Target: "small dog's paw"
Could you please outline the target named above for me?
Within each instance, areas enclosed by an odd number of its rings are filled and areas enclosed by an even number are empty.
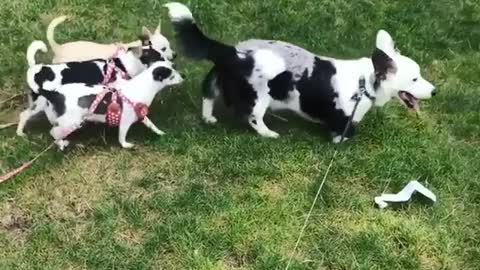
[[[59,148],[60,151],[64,151],[66,147],[68,147],[70,143],[69,141],[65,140],[60,140],[55,142]]]
[[[217,123],[217,119],[213,116],[207,116],[209,117],[204,116],[203,119],[206,124],[208,124],[212,125]]]
[[[334,144],[338,144],[342,142],[342,136],[338,135],[340,136],[337,136],[333,137],[332,141]],[[345,137],[343,140],[343,142],[345,142],[350,138]]]
[[[130,149],[134,147],[134,144],[126,142],[122,143],[121,142],[121,146],[126,149]]]
[[[21,137],[25,137],[26,135],[23,131],[19,130],[18,129],[16,133],[17,135],[17,136]]]
[[[273,138],[275,139],[280,137],[280,135],[276,132],[269,130],[261,133],[259,134],[262,136],[268,138]]]

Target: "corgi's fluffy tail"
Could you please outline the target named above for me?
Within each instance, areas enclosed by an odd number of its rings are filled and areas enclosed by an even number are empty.
[[[174,27],[179,44],[183,49],[183,53],[188,57],[199,60],[209,60],[220,66],[228,65],[238,60],[237,51],[234,46],[228,45],[212,39],[206,36],[198,27],[189,8],[181,3],[173,2],[163,5],[168,9],[168,13]]]

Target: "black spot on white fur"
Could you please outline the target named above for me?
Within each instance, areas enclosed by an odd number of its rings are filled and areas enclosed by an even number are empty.
[[[34,75],[34,80],[38,87],[42,88],[44,83],[48,81],[53,81],[55,78],[55,74],[52,69],[48,66],[44,66],[40,69],[41,70]]]
[[[96,95],[94,94],[90,95],[89,95],[81,97],[78,100],[78,106],[85,109],[89,108],[95,99],[96,97]]]
[[[66,64],[68,67],[61,72],[62,78],[62,85],[72,83],[85,83],[95,85],[93,84],[98,84],[102,82],[104,78],[104,70],[99,69],[97,63],[101,61],[103,65],[107,66],[106,65],[106,61],[98,60],[99,61],[76,62],[71,62]]]
[[[252,85],[247,80],[252,74],[254,67],[254,60],[251,55],[247,55],[246,58],[238,62],[234,69],[226,70],[221,68],[217,68],[216,76],[212,76],[212,78],[216,79],[217,88],[222,90],[224,99],[226,105],[232,106],[236,113],[242,117],[251,115],[255,102],[257,98],[257,94]]]
[[[140,57],[140,60],[144,65],[149,66],[153,63],[156,62],[161,61],[165,61],[165,58],[157,51],[151,47],[151,45],[147,48],[142,49],[142,53]]]
[[[165,61],[165,59],[161,53],[161,52],[157,51],[152,47],[152,43],[148,35],[141,35],[140,38],[142,44],[142,48],[140,58],[141,61],[143,65],[149,66],[153,63],[159,61]],[[163,52],[167,51],[166,50],[166,46],[162,51]],[[136,48],[131,48],[128,50],[133,50]]]
[[[292,77],[292,73],[288,71],[285,71],[275,77],[273,80],[269,81],[268,85],[270,89],[270,96],[275,99],[278,100],[285,100],[289,97],[289,92],[293,90],[294,83]]]
[[[377,49],[375,49],[372,56],[372,62],[374,66],[376,79],[375,82],[374,87],[375,89],[379,87],[380,82],[386,79],[387,73],[396,71],[396,68],[393,59],[390,58],[386,53],[381,50]]]
[[[348,119],[343,110],[335,108],[336,105],[335,100],[338,96],[331,82],[333,77],[336,73],[336,68],[330,61],[321,59],[316,56],[312,73],[310,77],[306,69],[301,79],[296,83],[296,87],[300,94],[300,104],[302,111],[314,119],[318,119],[326,123],[329,129],[337,135],[341,135],[348,121]],[[347,137],[351,137],[353,134],[353,127],[347,133]]]
[[[157,81],[162,81],[168,78],[172,75],[172,70],[166,67],[160,67],[156,68],[152,71],[153,79]]]
[[[226,70],[218,71],[218,67],[213,67],[207,75],[202,84],[203,94],[204,98],[213,98],[220,93],[216,93],[213,89],[219,89],[224,98],[225,105],[233,107],[235,113],[242,117],[249,116],[252,112],[253,107],[257,98],[257,94],[250,83],[246,79],[246,77],[250,76],[253,68],[253,59],[249,58],[246,65],[241,69],[238,70],[234,73],[224,71]]]
[[[41,89],[40,88],[39,93],[39,94],[46,98],[52,105],[57,115],[60,116],[64,114],[66,110],[65,103],[65,97],[63,94],[53,91],[48,91]]]

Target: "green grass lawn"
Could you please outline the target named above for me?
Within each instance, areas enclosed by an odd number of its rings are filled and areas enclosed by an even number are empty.
[[[121,149],[116,140],[116,129],[87,128],[74,137],[75,145],[63,153],[52,149],[23,174],[0,186],[0,269],[285,269],[298,235],[334,149],[323,130],[288,113],[281,114],[287,121],[271,116],[266,119],[267,124],[282,135],[279,140],[260,138],[228,110],[218,110],[219,124],[212,128],[200,121],[200,82],[210,66],[180,57],[178,67],[189,76],[184,84],[161,94],[152,108],[151,118],[168,135],[158,138],[139,124],[131,130],[130,140],[138,145],[133,151]],[[343,145],[322,193],[290,269],[478,269],[480,262],[480,7],[479,1],[417,0],[390,1],[302,0],[198,0],[187,2],[204,31],[211,36],[233,44],[248,38],[280,39],[297,44],[319,54],[348,58],[367,56],[373,49],[376,31],[383,28],[390,32],[403,53],[415,59],[423,69],[424,77],[438,86],[439,96],[422,104],[423,114],[417,116],[396,102],[370,112],[362,123],[355,139]],[[25,92],[25,50],[33,39],[45,39],[46,25],[57,15],[67,14],[75,17],[56,28],[57,41],[84,39],[108,42],[135,40],[143,24],[152,28],[163,18],[163,33],[172,39],[173,33],[160,0],[79,1],[67,0],[2,0],[0,14],[0,124],[14,121],[25,103],[21,98],[10,98]],[[28,138],[17,138],[13,128],[0,130],[0,174],[17,167],[51,143],[47,122],[41,119],[27,127]],[[416,202],[394,209],[375,209],[373,198],[384,191],[396,192],[410,180],[420,178],[440,199],[433,207]]]

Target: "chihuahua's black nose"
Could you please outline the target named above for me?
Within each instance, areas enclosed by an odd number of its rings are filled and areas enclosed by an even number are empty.
[[[432,96],[436,96],[437,94],[437,90],[436,89],[432,91]]]
[[[181,77],[185,79],[186,77],[185,73],[180,73]]]

